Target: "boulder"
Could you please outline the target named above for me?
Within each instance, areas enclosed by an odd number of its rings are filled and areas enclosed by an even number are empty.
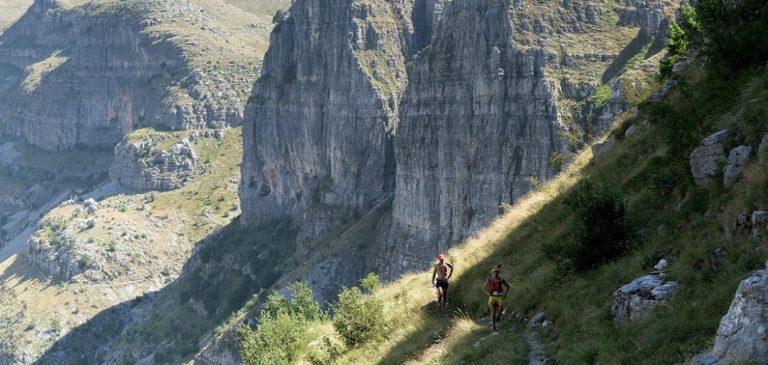
[[[668,264],[667,260],[662,258],[659,261],[653,268],[660,271],[665,269],[668,265]]]
[[[765,231],[768,227],[768,211],[753,211],[751,217],[751,224],[752,228],[751,235],[756,238],[760,235],[761,231]]]
[[[724,363],[747,362],[757,364],[768,364],[768,269],[753,272],[750,276],[741,282],[728,312],[722,319],[718,329],[712,354],[720,361]]]
[[[736,181],[740,174],[743,166],[749,158],[752,150],[751,146],[746,146],[742,145],[732,149],[729,154],[727,165],[725,166],[723,183],[725,187],[730,187]]]
[[[663,273],[658,272],[652,274],[646,275],[636,279],[620,288],[613,294],[614,302],[611,309],[615,323],[619,324],[629,321],[635,321],[645,318],[652,308],[667,301],[679,289],[680,285],[675,281],[665,281],[663,277]]]
[[[545,322],[545,316],[546,316],[544,312],[539,312],[533,317],[531,319],[528,323],[529,328],[532,328],[543,327],[543,322]]]
[[[604,142],[600,143],[596,143],[591,146],[592,152],[593,152],[593,156],[596,161],[602,160],[606,156],[608,151],[612,148],[615,143],[615,139],[611,138],[607,138]]]
[[[648,100],[653,101],[658,101],[663,99],[672,89],[678,85],[677,81],[673,79],[668,79],[657,91],[649,95]]]
[[[711,182],[717,173],[717,169],[719,164],[726,161],[726,157],[724,151],[723,142],[730,134],[729,130],[723,130],[706,137],[698,147],[694,149],[690,156],[689,162],[692,174],[695,181],[696,185],[700,186],[705,185]]]
[[[735,233],[740,234],[745,234],[751,230],[751,221],[750,216],[746,213],[740,213],[737,217],[734,225],[734,229]]]
[[[637,131],[637,126],[634,124],[633,124],[626,129],[624,133],[624,137],[627,138],[629,137]]]
[[[726,365],[717,359],[713,354],[709,353],[703,353],[705,354],[700,354],[693,357],[689,365]]]
[[[767,132],[762,138],[758,148],[758,156],[760,163],[764,163],[766,159],[766,153],[768,150],[768,134]]]
[[[83,205],[87,213],[87,214],[91,214],[95,213],[96,209],[97,211],[99,207],[98,201],[97,203],[93,198],[89,198],[83,202]]]

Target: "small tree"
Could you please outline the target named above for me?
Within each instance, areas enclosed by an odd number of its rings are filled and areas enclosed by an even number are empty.
[[[729,75],[736,71],[744,70],[750,67],[764,65],[768,57],[768,38],[765,33],[768,28],[768,3],[764,0],[701,0],[696,8],[703,36],[707,40],[704,44],[704,51],[710,60],[710,66],[724,74]]]
[[[262,307],[259,317],[268,316],[276,317],[280,313],[289,311],[289,303],[287,299],[283,296],[275,292],[269,294],[265,303]]]
[[[272,22],[273,24],[277,24],[283,21],[285,17],[285,11],[282,9],[278,9],[273,17]]]
[[[674,63],[680,60],[690,47],[701,43],[701,33],[698,18],[695,9],[689,5],[685,4],[681,7],[681,14],[680,23],[674,22],[670,22],[667,50],[667,57],[660,62],[660,79],[664,80],[673,76],[672,72]]]
[[[318,302],[314,300],[313,291],[306,283],[296,282],[289,287],[292,297],[290,304],[290,310],[291,314],[306,321],[313,321],[321,319],[323,314],[320,306]]]
[[[576,213],[576,225],[571,233],[560,242],[552,242],[544,245],[543,250],[547,257],[560,264],[562,268],[578,272],[588,271],[625,254],[631,247],[631,243],[628,224],[626,220],[626,209],[622,194],[614,188],[603,185],[596,185],[589,183],[583,183],[564,203]]]
[[[370,272],[365,278],[361,279],[360,284],[361,288],[365,290],[370,293],[380,288],[381,286],[381,282],[379,277],[376,273]]]
[[[384,337],[386,328],[385,327],[383,315],[383,302],[372,297],[364,295],[358,287],[344,289],[339,295],[337,303],[333,305],[334,312],[333,323],[334,328],[346,344],[351,347],[356,347],[378,338]]]
[[[240,336],[241,354],[244,363],[250,365],[284,365],[292,364],[297,360],[306,339],[304,324],[302,320],[293,316],[286,312],[280,312],[275,315],[263,311],[258,326],[254,331],[245,327],[240,327],[238,332]]]

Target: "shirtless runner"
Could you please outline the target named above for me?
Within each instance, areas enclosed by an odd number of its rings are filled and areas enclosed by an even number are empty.
[[[445,262],[445,255],[441,253],[435,258],[439,261],[434,266],[432,278],[432,284],[436,287],[438,302],[438,310],[442,313],[445,309],[445,305],[447,301],[447,292],[449,284],[448,281],[452,275],[453,271],[453,266],[450,264]]]

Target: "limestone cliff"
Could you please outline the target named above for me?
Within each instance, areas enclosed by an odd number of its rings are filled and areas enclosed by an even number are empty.
[[[146,126],[169,130],[211,127],[219,128],[237,125],[241,122],[248,89],[258,70],[258,36],[249,42],[238,43],[239,39],[258,32],[254,19],[244,16],[219,19],[219,15],[191,1],[120,1],[102,0],[73,5],[67,1],[37,0],[22,18],[0,36],[0,72],[6,81],[0,85],[0,118],[7,134],[23,137],[31,143],[46,149],[70,149],[77,145],[113,147],[127,132]],[[218,10],[232,6],[220,0],[204,3]],[[219,53],[224,53],[231,62],[223,63]],[[232,15],[243,11],[231,10]]]
[[[662,1],[547,1],[531,4],[516,0],[448,1],[406,1],[395,4],[376,1],[333,1],[331,6],[320,7],[318,1],[300,0],[294,3],[287,18],[275,28],[263,71],[247,109],[244,133],[245,152],[240,190],[244,224],[276,216],[290,216],[301,228],[300,239],[306,241],[363,213],[385,197],[394,196],[391,223],[390,232],[369,238],[380,258],[367,264],[389,277],[405,270],[420,268],[436,253],[463,239],[497,215],[501,204],[515,201],[537,183],[553,176],[571,152],[608,128],[614,119],[629,108],[628,101],[643,93],[640,80],[654,70],[641,60],[650,58],[660,50],[657,44],[664,20],[675,9],[666,9]]]
[[[392,193],[394,178],[393,132],[397,125],[399,97],[406,79],[404,50],[408,47],[411,25],[407,14],[411,6],[408,2],[396,5],[384,1],[301,0],[294,2],[287,17],[274,29],[260,80],[255,86],[248,107],[244,130],[244,159],[240,189],[244,223],[284,216],[291,217],[303,227],[299,239],[310,239],[355,212],[363,212]]]
[[[514,45],[514,8],[502,1],[492,1],[483,6],[466,2],[455,3],[445,15],[438,35],[430,47],[420,55],[410,75],[410,84],[401,105],[401,121],[397,131],[395,152],[398,163],[394,207],[394,232],[405,237],[393,242],[398,264],[405,268],[415,268],[423,265],[423,260],[463,238],[466,233],[485,224],[498,214],[500,204],[514,200],[530,189],[529,175],[544,181],[556,172],[549,164],[549,156],[564,150],[557,137],[557,132],[565,129],[558,114],[556,84],[545,76],[545,67],[551,62],[556,62],[558,56],[541,48],[521,48]],[[384,259],[392,262],[391,256]]]
[[[498,215],[502,204],[513,202],[541,182],[550,179],[560,168],[555,158],[569,154],[576,146],[568,141],[577,135],[598,135],[609,127],[616,117],[628,109],[620,81],[612,80],[609,95],[602,105],[586,104],[597,117],[595,122],[571,113],[568,106],[593,94],[600,83],[592,76],[621,66],[620,50],[633,33],[636,39],[649,41],[658,29],[662,13],[648,21],[647,11],[632,9],[648,28],[619,27],[611,40],[601,45],[594,42],[615,26],[609,3],[565,1],[552,13],[546,4],[531,6],[519,1],[494,0],[477,3],[455,2],[448,7],[431,45],[417,57],[409,75],[409,85],[401,103],[395,150],[397,165],[396,190],[393,211],[393,237],[385,247],[379,267],[386,272],[395,273],[423,267],[425,261],[487,224]],[[577,79],[588,92],[562,92]],[[617,15],[632,11],[619,7]],[[664,8],[660,2],[653,9]]]

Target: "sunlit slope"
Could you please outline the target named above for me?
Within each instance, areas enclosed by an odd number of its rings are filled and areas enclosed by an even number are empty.
[[[345,351],[339,363],[503,363],[528,362],[525,338],[525,320],[542,310],[551,324],[537,331],[549,358],[565,364],[597,363],[672,364],[685,362],[711,345],[721,317],[727,310],[739,281],[753,270],[764,267],[767,245],[764,234],[755,237],[733,230],[737,214],[766,208],[768,176],[764,171],[764,151],[753,154],[734,186],[724,189],[721,179],[701,188],[693,183],[688,160],[691,152],[703,138],[721,129],[736,131],[726,146],[749,145],[757,152],[761,137],[768,131],[768,126],[750,117],[765,112],[768,97],[766,72],[748,72],[729,81],[707,78],[702,65],[696,61],[685,71],[686,88],[676,88],[661,101],[643,103],[637,116],[628,116],[610,133],[616,143],[602,159],[595,159],[589,149],[580,153],[565,172],[520,200],[494,223],[448,253],[448,259],[456,268],[449,294],[450,315],[437,315],[429,271],[408,275],[373,293],[384,301],[391,332],[386,340]],[[624,201],[632,248],[628,253],[589,270],[575,272],[557,264],[545,252],[545,246],[571,241],[581,221],[573,204],[573,195],[586,184],[618,188]],[[650,272],[661,257],[669,261],[668,278],[684,285],[667,304],[653,309],[646,319],[616,326],[610,312],[614,291],[633,279]],[[508,313],[499,336],[484,337],[491,333],[484,318],[487,298],[480,290],[491,266],[503,264],[502,275],[513,285],[507,301]],[[330,322],[324,323],[325,333],[333,337]],[[623,135],[629,126],[634,126],[634,133]],[[309,346],[306,353],[321,351]]]

